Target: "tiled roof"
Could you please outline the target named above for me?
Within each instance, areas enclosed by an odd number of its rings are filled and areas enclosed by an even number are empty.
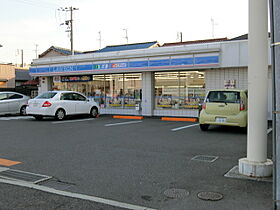
[[[242,40],[248,40],[248,34],[246,34],[236,37],[233,38],[228,40],[229,41]],[[269,31],[268,36],[269,37],[271,37],[271,33]]]
[[[169,43],[165,43],[161,46],[163,47],[176,46],[183,45],[198,44],[208,43],[215,42],[227,41],[228,40],[225,36],[225,38],[221,38],[209,39],[201,40],[187,41],[181,42]]]
[[[241,40],[247,40],[248,38],[248,34],[246,34],[236,37],[233,38],[228,41]]]
[[[153,41],[153,42],[140,43],[130,44],[122,45],[118,45],[108,46],[102,49],[95,51],[96,52],[104,52],[121,51],[128,50],[143,49],[152,47],[156,46],[160,46],[159,45],[157,41]]]
[[[59,47],[53,46],[51,46],[51,47],[41,54],[40,53],[39,58],[42,57],[52,50],[53,50],[61,54],[62,55],[71,55],[71,50],[69,49]],[[82,52],[78,51],[74,51],[74,53],[75,55],[80,54],[82,54]]]
[[[16,76],[15,80],[22,81],[26,81],[31,79],[31,75],[30,77],[29,72],[28,70],[23,70],[17,69],[15,70]]]
[[[39,83],[38,79],[32,79],[34,80],[29,80],[23,83],[22,85],[31,86],[35,86],[39,84]]]

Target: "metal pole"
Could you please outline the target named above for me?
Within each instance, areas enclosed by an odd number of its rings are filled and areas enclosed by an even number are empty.
[[[276,145],[275,130],[276,132],[275,125],[276,127],[275,120],[275,115],[276,114],[272,113],[272,126],[273,132],[272,130],[273,146],[273,150],[272,148],[273,155],[272,153],[273,165],[273,208],[276,209],[277,209],[276,202],[275,203],[277,190],[276,185],[277,180],[276,177],[276,163],[277,165],[276,159],[277,161],[276,154]],[[275,104],[276,106],[275,99],[275,64],[275,51],[274,47],[271,47],[271,55],[272,75],[272,111],[276,110]],[[273,0],[269,0],[270,2],[270,13],[271,33],[271,41],[272,45],[275,41],[274,36],[274,9]]]
[[[25,66],[24,65],[23,56],[23,48],[21,51],[21,67]]]
[[[70,10],[70,33],[71,47],[71,54],[74,55],[73,40],[73,9],[71,5]]]
[[[280,24],[280,17],[279,19],[280,11],[280,1],[270,0],[271,27],[271,46],[272,78],[272,89],[273,93],[272,97],[273,103],[272,111],[273,123],[272,121],[273,130],[272,134],[273,140],[273,160],[274,164],[273,171],[273,193],[274,209],[276,210],[280,209],[279,205],[280,195],[280,168],[277,166],[280,160],[279,149],[280,144],[279,143],[280,135],[279,137],[279,132],[277,132],[280,128],[279,114],[280,106],[279,102],[280,98],[279,93],[277,92],[280,87],[279,85],[280,81],[280,60],[278,59],[280,55],[280,32],[279,34],[280,27],[279,22]]]

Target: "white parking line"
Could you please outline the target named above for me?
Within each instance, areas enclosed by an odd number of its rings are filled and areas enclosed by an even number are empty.
[[[136,123],[140,123],[143,121],[129,121],[127,122],[117,123],[109,124],[105,124],[105,126],[112,126],[121,125],[132,124]]]
[[[34,119],[33,118],[32,116],[12,116],[10,117],[0,117],[0,121],[4,121],[15,120],[30,119]]]
[[[58,190],[51,188],[35,184],[22,181],[9,180],[0,178],[0,183],[4,183],[19,186],[25,187],[42,191],[68,197],[91,201],[98,203],[102,203],[103,204],[120,208],[122,208],[134,210],[156,210],[151,208],[130,204],[121,202],[107,199],[98,197],[92,196],[76,193]]]
[[[59,124],[68,123],[79,122],[86,121],[95,120],[91,118],[88,119],[71,120],[61,121],[52,122],[52,124]]]
[[[172,129],[170,130],[172,131],[176,131],[184,129],[191,127],[197,126],[200,124],[194,124],[186,126],[185,126]]]

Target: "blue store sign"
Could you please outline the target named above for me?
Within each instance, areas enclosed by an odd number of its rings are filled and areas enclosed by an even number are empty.
[[[38,75],[48,75],[73,73],[71,72],[79,73],[95,73],[101,70],[106,70],[110,71],[114,70],[118,70],[120,69],[124,71],[127,70],[144,70],[166,68],[169,70],[173,68],[178,68],[182,67],[187,68],[203,66],[215,66],[219,65],[219,55],[216,53],[210,54],[210,53],[206,56],[202,56],[196,55],[191,57],[189,56],[178,58],[157,59],[141,61],[137,61],[119,62],[111,63],[111,62],[99,64],[84,64],[64,65],[60,65],[45,67],[30,67],[30,74],[35,76]]]

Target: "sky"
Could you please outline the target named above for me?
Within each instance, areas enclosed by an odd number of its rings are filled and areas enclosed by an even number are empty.
[[[0,0],[0,44],[4,46],[0,48],[0,63],[12,63],[17,64],[21,63],[21,50],[23,50],[24,63],[29,63],[36,58],[36,51],[39,55],[52,46],[56,46],[70,49],[70,38],[66,26],[61,24],[70,19],[70,13],[58,9],[72,6],[78,9],[73,12],[73,31],[74,49],[80,51],[90,51],[100,49],[100,41],[99,31],[101,35],[101,48],[110,45],[116,45],[130,43],[137,43],[154,41],[158,41],[160,44],[174,42],[178,41],[178,32],[182,32],[183,41],[186,41],[226,37],[231,38],[248,33],[248,0],[242,0],[138,0]],[[126,30],[128,39],[126,39]]]

